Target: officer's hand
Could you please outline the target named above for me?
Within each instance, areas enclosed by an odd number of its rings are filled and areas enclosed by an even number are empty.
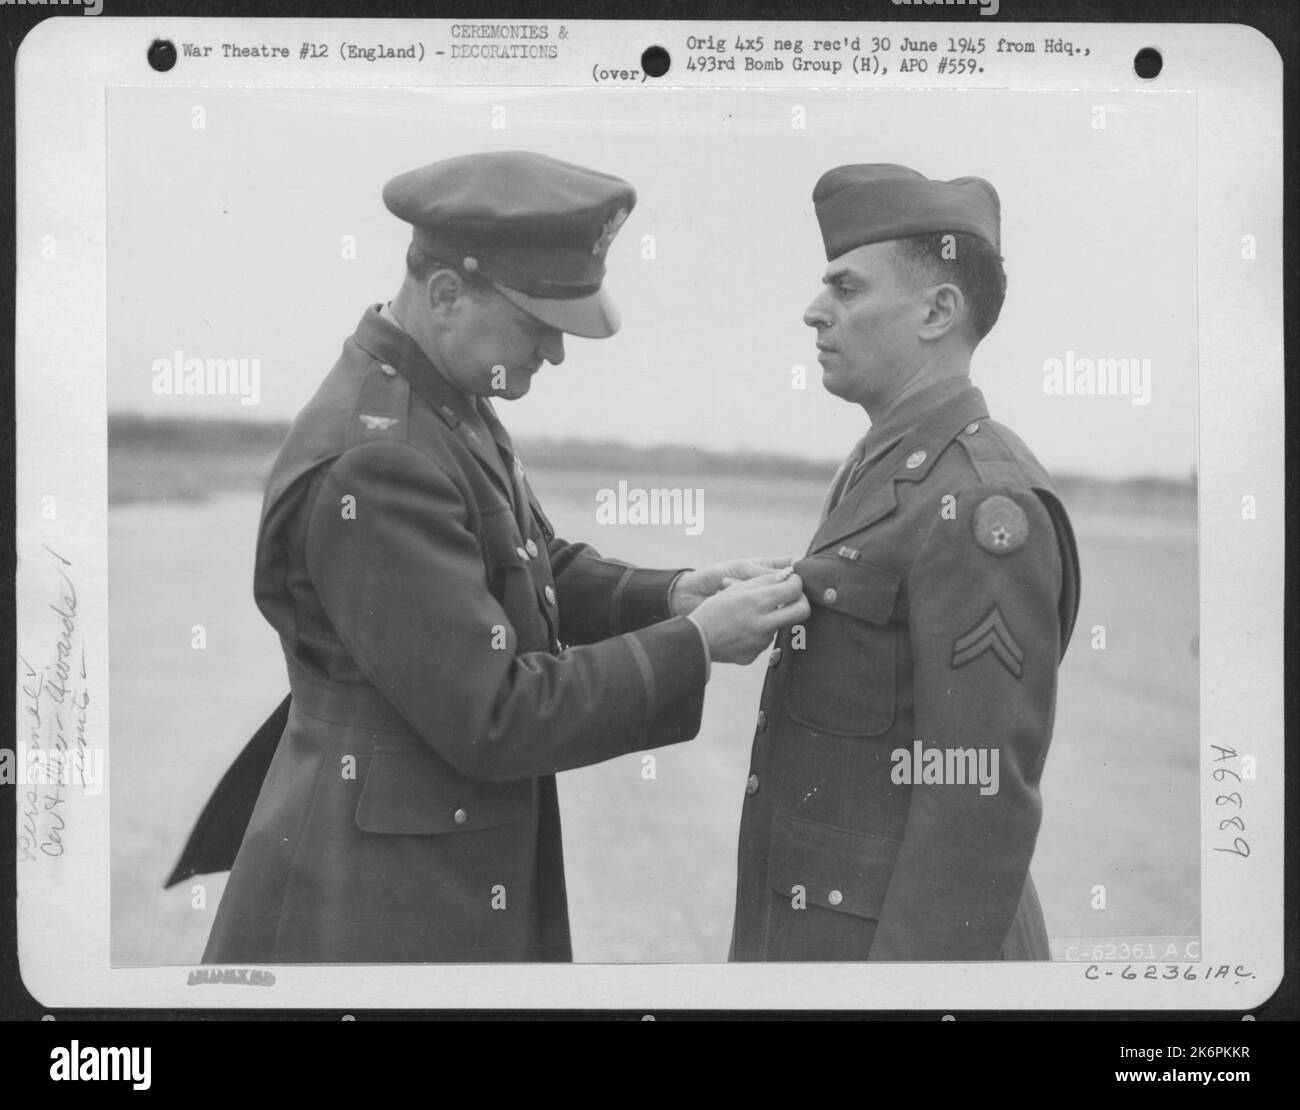
[[[739,558],[696,570],[686,571],[674,581],[669,603],[672,615],[676,616],[690,614],[704,601],[734,581],[742,581],[764,576],[794,564],[796,556]]]
[[[803,594],[801,579],[788,567],[783,570],[740,581],[702,602],[689,616],[703,630],[713,661],[746,664],[752,661],[767,647],[778,630],[809,617],[811,610]]]

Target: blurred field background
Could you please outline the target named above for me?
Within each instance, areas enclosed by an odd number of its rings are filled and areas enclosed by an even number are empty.
[[[233,757],[288,689],[278,641],[253,604],[251,578],[262,485],[283,427],[110,418],[110,481],[112,958],[117,965],[189,964],[200,957],[226,876],[199,876],[166,893],[161,888],[204,802]],[[1184,937],[1199,933],[1197,574],[1196,499],[1194,482],[1073,480],[1057,475],[1079,541],[1084,593],[1075,636],[1061,673],[1055,734],[1044,779],[1044,820],[1032,869],[1057,957],[1077,938]],[[715,667],[698,739],[657,753],[657,778],[644,780],[638,755],[559,776],[575,960],[583,962],[721,961],[726,959],[734,897],[736,835],[764,664]],[[736,555],[804,552],[832,471],[816,464],[759,457],[714,456],[684,448],[626,450],[603,444],[520,443],[533,485],[561,536],[589,541],[604,554],[649,566],[695,566]],[[689,537],[681,526],[596,526],[596,491],[623,479],[633,486],[703,488],[704,532]],[[1106,650],[1089,646],[1094,625],[1105,625]],[[195,624],[206,629],[206,651],[190,648]],[[1106,909],[1092,909],[1094,886],[1106,887]],[[196,907],[193,884],[202,884],[205,906]]]

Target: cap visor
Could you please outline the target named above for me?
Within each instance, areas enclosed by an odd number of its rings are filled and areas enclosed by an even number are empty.
[[[615,335],[621,324],[621,318],[612,300],[602,288],[592,295],[573,299],[542,298],[523,293],[494,282],[494,288],[519,308],[542,322],[563,332],[586,338],[603,338]]]

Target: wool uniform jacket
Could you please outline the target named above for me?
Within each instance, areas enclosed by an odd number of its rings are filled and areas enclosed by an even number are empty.
[[[670,618],[667,595],[676,572],[637,570],[556,538],[513,455],[504,428],[443,378],[408,335],[381,317],[376,306],[367,311],[334,368],[295,422],[269,477],[257,546],[254,592],[259,608],[280,635],[290,679],[292,708],[232,868],[204,956],[206,963],[567,960],[571,958],[555,773],[696,735],[708,668],[700,631],[684,617]]]
[[[1078,603],[1079,569],[1070,523],[1045,471],[1015,434],[991,419],[979,390],[958,382],[870,467],[822,522],[797,570],[813,610],[808,621],[781,634],[770,656],[743,803],[732,955],[736,960],[979,960],[1048,958],[1045,924],[1028,870],[1040,822],[1040,779],[1052,732],[1058,667],[1072,630]],[[999,756],[996,793],[972,782],[995,753]]]

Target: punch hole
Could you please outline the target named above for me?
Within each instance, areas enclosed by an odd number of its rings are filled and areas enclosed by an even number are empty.
[[[167,72],[173,68],[177,60],[177,54],[175,46],[169,39],[156,39],[150,46],[147,53],[147,57],[150,67],[159,72]]]
[[[671,64],[670,56],[666,49],[656,45],[647,48],[643,53],[641,59],[642,70],[647,76],[655,78],[661,77],[667,73]]]
[[[1148,47],[1140,49],[1134,58],[1134,70],[1140,78],[1148,80],[1153,79],[1159,75],[1163,67],[1163,59],[1161,53],[1154,48]]]

